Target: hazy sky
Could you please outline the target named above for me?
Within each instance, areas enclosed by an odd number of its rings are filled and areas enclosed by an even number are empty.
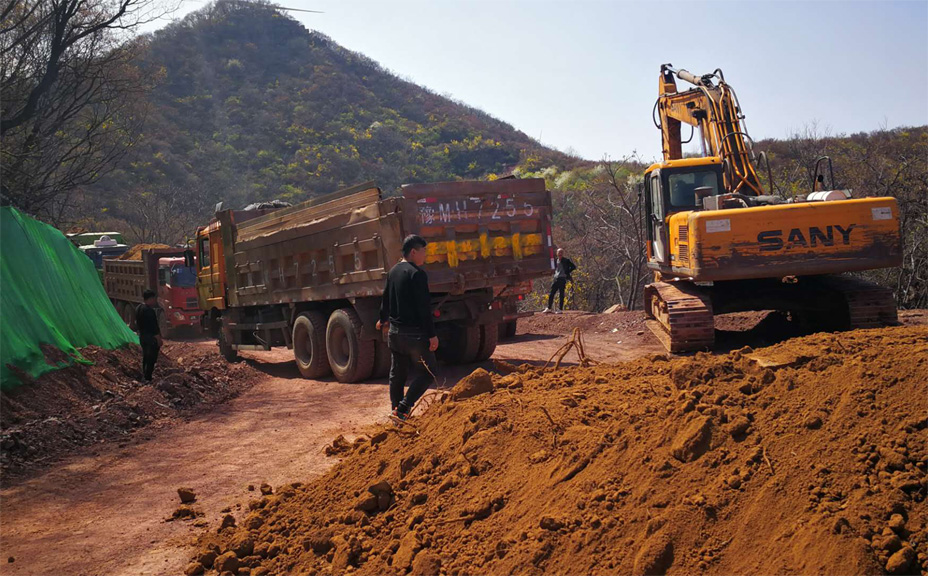
[[[549,145],[595,160],[607,155],[617,159],[636,150],[645,160],[660,155],[660,134],[650,120],[662,62],[700,74],[721,68],[738,94],[753,138],[784,137],[814,122],[832,134],[928,124],[928,1],[892,2],[664,2],[435,0],[431,1],[281,0],[280,6],[324,11],[320,14],[289,12],[306,27],[322,32],[350,50],[363,53],[403,77],[481,109]],[[203,0],[183,0],[178,16],[205,6]]]

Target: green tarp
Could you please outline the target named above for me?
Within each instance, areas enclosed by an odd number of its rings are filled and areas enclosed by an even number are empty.
[[[131,343],[138,343],[138,338],[120,318],[107,296],[91,260],[77,249],[61,232],[10,207],[0,207],[0,389],[8,390],[22,384],[17,369],[32,377],[79,362],[88,363],[76,349],[89,345],[112,349]],[[42,347],[51,347],[52,354],[43,353]]]

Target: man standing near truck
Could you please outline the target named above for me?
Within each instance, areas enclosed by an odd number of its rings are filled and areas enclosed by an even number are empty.
[[[558,313],[563,312],[564,306],[565,291],[567,283],[572,281],[571,273],[577,268],[573,262],[565,256],[563,248],[558,248],[556,253],[557,259],[556,263],[554,281],[549,292],[547,307],[543,311],[543,313],[549,313],[553,312]],[[553,307],[554,295],[559,292],[559,311],[555,312]]]
[[[154,290],[148,289],[143,292],[143,303],[136,308],[136,325],[142,351],[142,363],[143,377],[145,381],[151,381],[156,362],[159,355],[160,348],[163,342],[160,330],[157,314],[157,294]]]
[[[426,259],[426,241],[418,234],[405,237],[402,248],[404,258],[389,271],[383,295],[379,319],[376,326],[378,330],[389,324],[388,343],[391,353],[391,365],[389,377],[390,398],[394,418],[405,420],[418,400],[435,379],[436,363],[435,354],[438,344],[432,317],[427,273],[422,268]],[[405,394],[404,389],[411,368],[416,373]]]

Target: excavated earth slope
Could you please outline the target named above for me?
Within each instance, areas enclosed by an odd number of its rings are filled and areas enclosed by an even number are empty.
[[[614,574],[618,573],[813,574],[925,573],[928,568],[928,509],[926,497],[926,414],[928,410],[928,326],[811,335],[762,349],[673,359],[655,356],[618,365],[552,370],[524,367],[504,376],[477,370],[410,422],[347,445],[339,441],[331,450],[345,450],[346,457],[327,474],[307,484],[293,483],[250,503],[250,512],[236,524],[230,515],[220,529],[202,537],[186,573],[295,574],[355,572],[361,574]]]

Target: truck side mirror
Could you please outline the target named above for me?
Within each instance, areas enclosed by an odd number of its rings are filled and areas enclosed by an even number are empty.
[[[184,261],[186,267],[195,268],[195,256],[193,250],[188,249],[184,251]]]

